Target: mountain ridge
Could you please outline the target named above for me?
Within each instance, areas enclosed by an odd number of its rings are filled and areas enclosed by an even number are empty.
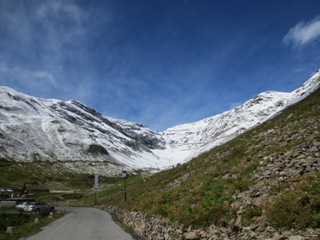
[[[235,108],[217,115],[195,122],[174,126],[162,132],[152,130],[141,124],[105,116],[93,109],[75,100],[70,100],[65,102],[55,99],[45,99],[29,96],[7,87],[0,87],[0,144],[0,159],[11,161],[65,161],[83,163],[82,171],[89,172],[99,171],[108,174],[124,169],[131,170],[135,169],[156,170],[164,169],[187,161],[201,153],[228,141],[251,128],[271,118],[287,107],[301,100],[319,87],[320,71],[319,71],[307,81],[301,87],[290,93],[285,93],[270,91],[259,94],[254,98]],[[96,162],[93,166],[84,166],[89,162]]]
[[[128,201],[124,200],[121,194],[113,196],[103,201],[100,208],[115,214],[122,222],[147,238],[151,239],[160,238],[185,239],[319,239],[320,233],[319,209],[320,197],[320,181],[319,177],[320,163],[320,124],[319,120],[320,110],[320,87],[306,98],[286,108],[267,121],[249,130],[229,141],[201,154],[195,158],[174,168],[165,170],[151,176],[127,192]]]

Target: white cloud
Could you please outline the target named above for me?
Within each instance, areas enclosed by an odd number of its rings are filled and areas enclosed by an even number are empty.
[[[81,25],[82,22],[83,12],[77,5],[63,1],[51,1],[43,4],[39,6],[39,7],[36,11],[36,16],[41,19],[45,19],[49,17],[53,17],[57,20],[62,17],[66,18],[70,18],[69,19],[77,24]]]
[[[31,2],[21,1],[6,1],[0,4],[0,32],[4,34],[1,36],[0,47],[1,51],[0,58],[0,84],[9,86],[24,91],[32,89],[28,93],[37,95],[37,91],[42,93],[60,89],[54,93],[60,94],[69,86],[73,86],[86,80],[87,73],[78,74],[82,69],[74,69],[73,67],[82,67],[86,61],[88,53],[86,48],[88,39],[90,36],[88,26],[90,16],[87,10],[82,8],[73,0],[36,0]]]
[[[290,29],[288,33],[284,36],[283,41],[286,44],[292,44],[297,47],[305,45],[315,40],[320,37],[320,16],[319,16],[308,22],[301,22],[295,25],[294,27]]]
[[[57,82],[54,76],[50,72],[44,71],[32,71],[18,67],[9,67],[4,63],[0,63],[0,73],[3,79],[6,81],[13,79],[16,81],[26,83],[31,85],[44,84],[56,87],[57,86]]]
[[[88,18],[88,13],[72,0],[42,0],[29,2],[20,1],[18,5],[8,0],[4,7],[0,7],[0,28],[3,35],[0,44],[0,48],[4,46],[7,50],[8,54],[7,59],[16,57],[12,53],[18,53],[14,64],[18,65],[17,59],[28,59],[28,63],[38,62],[42,65],[55,66],[61,66],[66,60],[71,61],[70,59],[82,57],[83,49],[87,42],[88,36],[87,28]]]
[[[81,56],[83,47],[87,40],[87,30],[84,25],[87,19],[87,14],[78,6],[69,1],[47,1],[35,8],[35,15],[33,27],[33,30],[37,33],[41,32],[41,37],[38,38],[40,41],[42,53],[48,64],[58,64],[59,65],[63,63],[65,59],[79,58],[79,54]],[[38,25],[41,28],[34,28]]]

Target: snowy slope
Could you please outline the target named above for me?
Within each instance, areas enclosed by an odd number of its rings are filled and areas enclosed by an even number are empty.
[[[228,141],[249,129],[254,127],[274,116],[287,107],[301,100],[320,87],[320,69],[316,73],[299,88],[290,93],[278,92],[270,91],[262,93],[242,105],[218,115],[195,122],[176,126],[165,130],[162,134],[166,141],[167,151],[155,151],[163,158],[170,160],[174,163],[181,163],[187,161],[196,156]]]
[[[171,151],[171,158],[174,163],[179,158],[178,162],[185,161],[199,154],[225,142],[242,133],[248,129],[261,123],[266,120],[275,113],[283,109],[290,99],[291,93],[266,92],[259,95],[254,99],[248,101],[242,105],[224,113],[192,123],[180,125],[170,128],[163,132],[163,136],[166,140],[168,150]]]
[[[240,106],[215,116],[191,123],[175,126],[160,133],[152,130],[140,124],[104,116],[92,109],[74,100],[65,102],[58,100],[32,97],[6,87],[0,87],[0,160],[15,161],[37,161],[64,162],[67,166],[91,172],[98,168],[106,173],[124,168],[131,169],[163,169],[189,160],[193,157],[233,138],[243,132],[265,121],[290,105],[302,99],[319,87],[320,71],[319,71],[298,89],[290,93],[274,92],[270,91],[262,93]]]
[[[153,131],[140,124],[133,123],[123,120],[118,120],[104,117],[99,113],[92,109],[87,107],[76,101],[63,102],[58,100],[46,99],[40,99],[26,95],[6,87],[0,87],[0,159],[19,161],[62,161],[105,162],[111,164],[122,165],[128,165],[132,168],[152,168],[157,167],[159,160],[150,150],[154,148],[164,148],[164,142],[159,133]]]
[[[299,88],[295,90],[291,93],[291,98],[287,104],[288,106],[300,101],[320,87],[320,69],[309,79]]]

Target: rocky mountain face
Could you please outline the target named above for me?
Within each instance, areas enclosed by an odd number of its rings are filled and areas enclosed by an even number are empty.
[[[145,162],[141,164],[146,168],[156,165],[158,158],[150,151],[155,148],[162,149],[165,147],[165,143],[160,134],[147,128],[140,124],[104,117],[93,109],[73,100],[66,102],[49,99],[41,99],[25,95],[12,89],[5,87],[0,87],[0,160],[5,161],[48,161],[53,162],[57,161],[69,163],[70,167],[78,168],[80,163],[85,166],[89,163],[93,164],[95,168],[114,170],[114,168],[123,168],[128,165],[133,168],[142,166],[135,163],[135,159],[146,159],[152,163]],[[83,172],[87,170],[84,166]]]
[[[42,99],[26,95],[7,87],[0,87],[0,161],[48,161],[53,162],[57,161],[66,163],[71,168],[86,172],[101,171],[108,173],[125,168],[129,169],[163,169],[189,160],[193,157],[233,138],[243,132],[267,120],[288,106],[300,100],[319,87],[320,71],[313,76],[302,87],[291,93],[266,92],[236,108],[218,115],[197,122],[175,126],[163,132],[156,132],[141,124],[104,116],[93,109],[74,100],[65,102],[52,99]]]

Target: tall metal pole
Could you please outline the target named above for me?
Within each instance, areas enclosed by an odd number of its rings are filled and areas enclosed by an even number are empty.
[[[127,201],[126,194],[126,190],[125,177],[124,180],[124,197],[125,201]]]
[[[95,174],[94,187],[95,196],[94,201],[94,205],[97,205],[98,203],[98,174]]]
[[[122,170],[124,171],[121,173],[123,173],[124,187],[124,200],[127,201],[126,192],[126,185],[125,181],[126,177],[126,171]]]

